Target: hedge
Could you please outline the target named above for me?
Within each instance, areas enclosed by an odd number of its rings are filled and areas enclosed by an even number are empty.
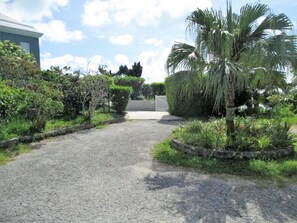
[[[132,87],[133,91],[131,95],[131,99],[134,100],[138,98],[141,94],[142,86],[145,80],[144,78],[140,78],[131,76],[128,76],[124,77],[116,77],[115,80],[115,84],[121,86],[125,86]]]
[[[117,85],[110,87],[110,91],[111,95],[112,106],[118,114],[123,114],[126,108],[129,101],[131,95],[133,91],[131,87],[123,86],[115,86]]]
[[[199,116],[212,115],[212,105],[211,101],[204,96],[203,91],[203,83],[205,80],[199,75],[194,73],[184,72],[179,72],[170,76],[165,79],[165,85],[166,93],[169,109],[169,113],[173,115],[183,116],[188,117]]]
[[[151,84],[151,88],[152,86],[154,96],[159,95],[164,95],[166,94],[165,91],[166,93],[165,88],[165,84],[162,82],[154,82],[152,83]]]

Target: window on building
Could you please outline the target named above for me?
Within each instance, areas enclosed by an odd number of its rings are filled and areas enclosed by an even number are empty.
[[[30,47],[29,43],[25,42],[20,42],[20,46],[28,53],[30,53]]]

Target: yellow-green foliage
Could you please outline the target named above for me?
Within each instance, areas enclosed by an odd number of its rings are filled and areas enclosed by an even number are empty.
[[[203,93],[203,87],[205,82],[205,78],[203,76],[193,72],[179,72],[166,78],[165,83],[166,94],[169,107],[169,112],[174,115],[185,116],[193,116],[210,115],[212,112],[212,106],[209,99],[207,99]]]

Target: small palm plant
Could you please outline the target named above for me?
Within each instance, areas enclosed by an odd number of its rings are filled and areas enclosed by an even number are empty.
[[[240,92],[247,88],[251,83],[258,85],[263,83],[268,84],[268,79],[272,80],[279,76],[282,81],[285,74],[281,71],[288,66],[293,66],[297,54],[296,41],[296,36],[290,35],[289,31],[293,29],[293,24],[285,14],[280,14],[276,15],[272,13],[267,5],[258,3],[252,4],[247,4],[242,7],[239,14],[233,13],[231,5],[227,1],[227,9],[226,16],[223,16],[221,11],[216,11],[212,9],[208,9],[204,10],[198,9],[193,12],[187,17],[188,29],[195,36],[195,45],[177,42],[174,44],[166,62],[166,66],[169,74],[173,74],[177,71],[187,71],[193,73],[202,73],[208,77],[205,86],[205,94],[214,98],[214,110],[224,106],[226,109],[226,120],[228,141],[231,145],[236,133],[234,122],[235,113],[235,91]]]

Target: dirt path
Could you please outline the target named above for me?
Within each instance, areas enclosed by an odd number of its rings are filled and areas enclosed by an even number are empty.
[[[54,223],[65,222],[92,222],[97,223],[138,222],[212,222],[297,222],[297,185],[290,185],[284,188],[273,186],[260,187],[254,182],[228,176],[214,176],[162,165],[153,162],[148,154],[154,144],[167,137],[176,122],[130,121],[123,123],[111,125],[101,130],[94,129],[52,139],[42,142],[41,148],[25,155],[18,157],[16,161],[0,168],[0,222],[23,222],[50,222]]]

